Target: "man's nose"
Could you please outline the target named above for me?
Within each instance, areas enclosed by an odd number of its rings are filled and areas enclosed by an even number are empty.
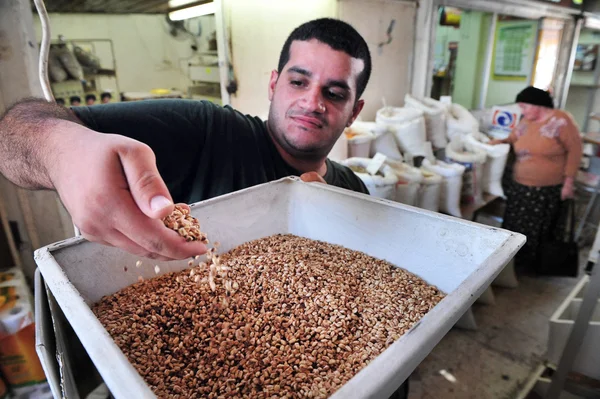
[[[301,104],[304,110],[311,112],[324,113],[326,109],[325,110],[325,105],[323,97],[321,92],[319,88],[311,88],[305,92],[304,96],[302,100]]]

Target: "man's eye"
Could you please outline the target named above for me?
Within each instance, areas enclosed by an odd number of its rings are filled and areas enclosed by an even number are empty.
[[[292,80],[290,83],[291,85],[299,87],[303,85],[303,82],[298,80]]]
[[[330,99],[335,100],[343,100],[344,98],[345,97],[341,94],[337,93],[333,91],[327,91],[327,95]]]

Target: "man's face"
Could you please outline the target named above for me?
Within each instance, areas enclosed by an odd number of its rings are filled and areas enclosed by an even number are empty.
[[[295,158],[306,160],[318,160],[326,157],[344,129],[355,120],[364,104],[362,100],[356,101],[357,92],[356,83],[357,77],[364,67],[363,61],[352,57],[344,52],[335,50],[325,44],[314,39],[309,41],[293,41],[290,47],[290,58],[279,75],[276,70],[272,72],[269,87],[269,98],[271,102],[268,120],[268,126],[271,136],[284,151]]]

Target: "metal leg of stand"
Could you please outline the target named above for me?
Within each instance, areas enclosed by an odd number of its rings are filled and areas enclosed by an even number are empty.
[[[584,296],[581,307],[574,324],[558,364],[550,386],[545,399],[558,399],[564,386],[568,374],[572,369],[573,364],[578,354],[582,344],[599,297],[600,297],[600,268],[593,268],[589,283]]]
[[[597,197],[600,192],[600,179],[599,182],[592,193],[585,210],[583,214],[578,223],[575,235],[575,241],[578,241],[589,216],[594,205]]]

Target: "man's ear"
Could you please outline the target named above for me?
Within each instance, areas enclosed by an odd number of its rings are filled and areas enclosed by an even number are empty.
[[[353,110],[352,115],[346,126],[348,127],[352,125],[352,124],[356,119],[360,113],[364,106],[364,100],[360,99],[361,100],[357,101],[355,105]]]
[[[272,101],[273,99],[274,94],[276,85],[279,75],[279,73],[275,70],[271,71],[271,75],[268,88],[268,95],[269,101]]]

